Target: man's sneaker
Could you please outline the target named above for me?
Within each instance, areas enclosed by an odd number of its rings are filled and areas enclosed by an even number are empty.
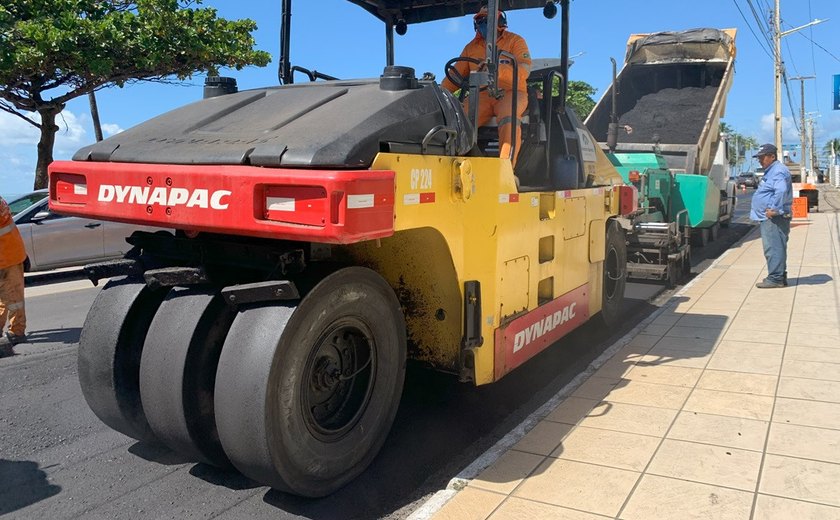
[[[767,280],[762,281],[756,284],[756,288],[764,289],[767,288],[782,288],[786,286],[786,284],[782,283],[778,283]]]

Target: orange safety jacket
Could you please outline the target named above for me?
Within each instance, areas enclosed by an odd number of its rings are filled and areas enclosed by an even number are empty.
[[[19,231],[14,223],[9,206],[4,199],[0,196],[0,269],[4,269],[24,262],[26,255],[24,244]]]
[[[530,73],[531,57],[526,42],[521,36],[503,29],[499,33],[497,40],[497,46],[498,50],[507,52],[516,58],[518,69],[518,92],[527,92],[527,79]],[[508,57],[502,56],[500,60],[498,79],[498,86],[504,90],[510,91],[513,87],[513,67]],[[477,33],[475,38],[466,45],[460,56],[484,60],[486,55],[486,40]],[[464,78],[468,77],[469,73],[478,69],[478,65],[466,62],[456,62],[454,66],[460,75]],[[445,78],[441,85],[451,92],[456,91],[460,86]]]

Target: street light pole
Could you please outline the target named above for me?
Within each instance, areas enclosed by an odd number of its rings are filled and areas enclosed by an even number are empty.
[[[783,74],[784,66],[781,53],[781,38],[805,28],[827,21],[817,19],[804,25],[785,31],[781,31],[780,0],[775,0],[775,6],[773,20],[774,51],[775,89],[774,138],[776,149],[782,151],[782,113],[781,90],[781,79]]]
[[[805,92],[804,81],[808,79],[815,79],[815,76],[798,76],[790,79],[801,81],[801,100],[800,123],[800,142],[801,146],[800,151],[800,173],[803,183],[805,179],[806,163],[806,137],[805,114]]]

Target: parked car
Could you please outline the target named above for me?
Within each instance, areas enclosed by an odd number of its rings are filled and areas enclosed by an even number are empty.
[[[27,272],[48,270],[57,268],[82,265],[122,257],[131,247],[125,240],[135,231],[160,231],[156,228],[67,216],[51,212],[48,205],[48,198],[45,197],[15,215],[14,220],[22,236],[27,254],[24,268]]]
[[[752,188],[757,188],[758,186],[759,180],[755,173],[750,172],[744,173],[737,175],[736,182],[739,187],[743,185],[744,186]]]
[[[49,190],[43,189],[31,192],[11,200],[7,200],[7,202],[11,211],[11,215],[14,216],[33,205],[35,203],[47,197]]]

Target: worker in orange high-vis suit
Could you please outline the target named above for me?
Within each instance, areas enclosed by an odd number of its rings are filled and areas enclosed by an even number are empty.
[[[24,302],[24,263],[26,254],[22,238],[13,220],[9,206],[4,199],[0,196],[0,357],[12,354],[12,346],[25,340],[26,320]],[[9,331],[3,332],[8,317]]]
[[[513,66],[509,57],[503,55],[500,59],[498,75],[498,87],[504,92],[504,96],[498,99],[490,96],[486,90],[479,93],[478,127],[486,125],[494,115],[497,119],[501,158],[509,157],[512,139],[512,116]],[[517,122],[527,108],[527,79],[530,73],[531,57],[525,40],[520,36],[507,30],[507,22],[506,15],[499,11],[497,45],[498,51],[504,51],[515,57],[518,71]],[[468,43],[460,55],[484,61],[486,54],[487,6],[481,8],[474,17],[474,27],[476,34],[473,40]],[[478,69],[479,65],[463,61],[453,64],[462,78],[467,78],[470,72]],[[514,155],[511,161],[514,165],[520,149],[521,133],[517,127]],[[446,78],[441,85],[452,93],[458,90],[461,86]]]

